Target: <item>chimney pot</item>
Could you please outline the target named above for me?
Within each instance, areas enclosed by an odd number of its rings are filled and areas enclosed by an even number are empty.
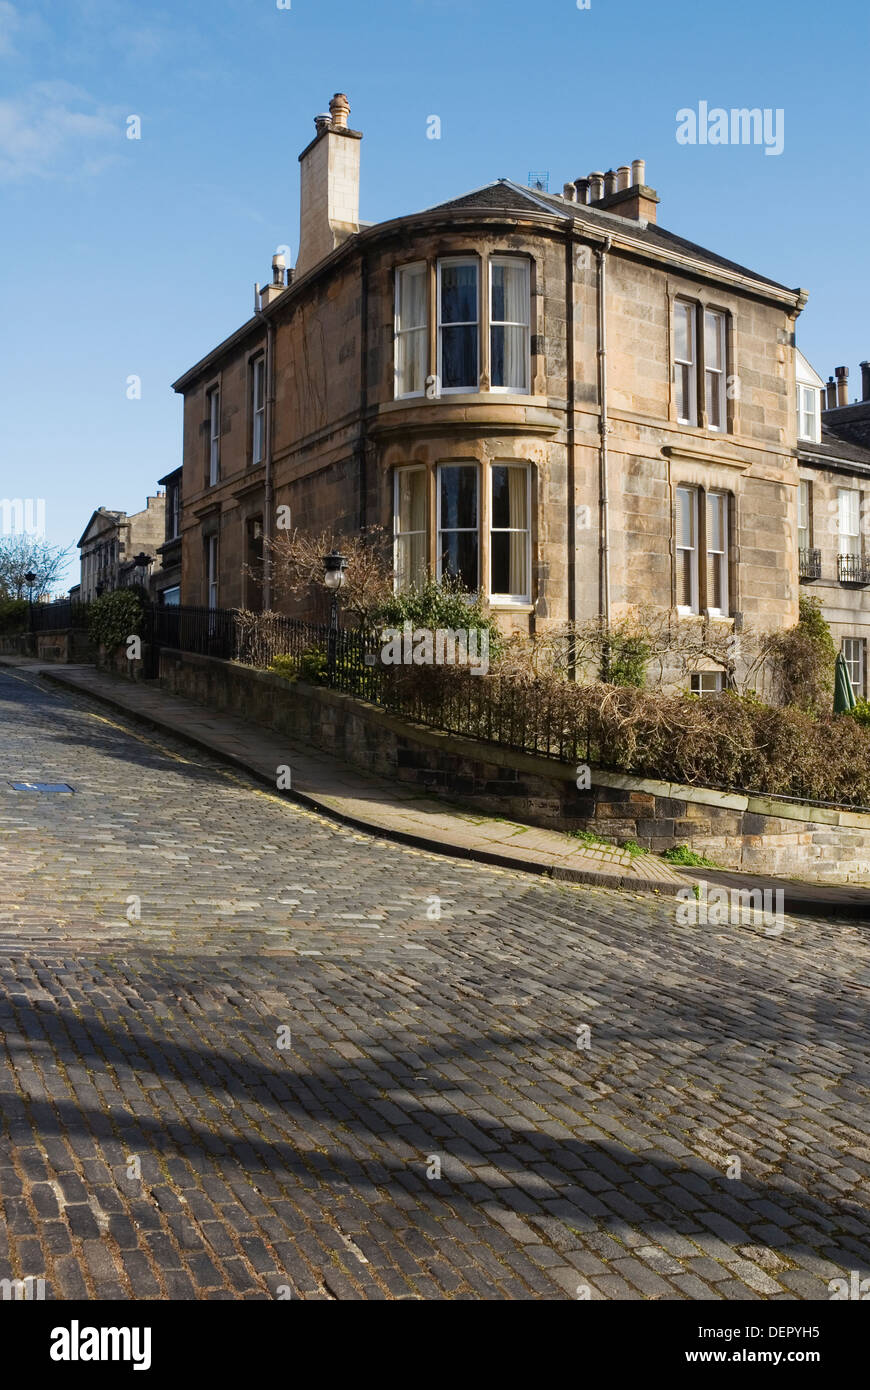
[[[834,376],[830,376],[825,386],[826,406],[827,410],[835,409],[837,404],[837,387],[833,377]]]
[[[862,401],[870,401],[870,361],[864,360],[860,364],[862,375]]]
[[[605,173],[605,196],[609,196],[617,191],[617,174],[612,168]]]
[[[563,185],[563,197],[569,201],[576,201],[577,192],[573,183],[567,182]]]
[[[624,165],[618,167],[617,174],[617,186],[619,192],[630,188],[631,178],[631,169],[629,165]]]
[[[835,367],[837,402],[838,407],[846,406],[849,404],[848,395],[848,367],[845,366]]]
[[[641,159],[636,159],[632,161],[631,170],[631,179],[633,185],[644,185],[646,180],[645,165],[645,160]]]
[[[578,178],[575,182],[577,201],[582,204],[588,203],[589,185],[589,180],[586,178]]]
[[[331,117],[329,113],[322,113],[314,117],[315,126],[318,133],[319,134],[328,129],[332,122]]]
[[[339,128],[347,128],[350,106],[347,96],[342,93],[336,93],[331,100],[329,105],[329,109],[333,124]]]
[[[589,175],[590,203],[594,203],[600,200],[604,195],[604,173],[601,171],[594,171]]]

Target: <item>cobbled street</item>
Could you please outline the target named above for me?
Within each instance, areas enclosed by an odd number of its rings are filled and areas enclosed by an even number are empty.
[[[757,926],[680,927],[672,899],[569,886],[399,847],[334,825],[192,750],[22,673],[0,670],[0,1061],[0,1279],[45,1278],[47,1298],[170,1299],[828,1299],[828,1279],[870,1274],[867,1203],[867,925],[791,917],[778,937]],[[69,782],[74,795],[12,790],[12,781]]]

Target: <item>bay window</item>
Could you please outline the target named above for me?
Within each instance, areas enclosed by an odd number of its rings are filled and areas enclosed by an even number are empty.
[[[530,603],[530,469],[525,464],[494,464],[491,469],[490,591],[491,598],[496,602]]]
[[[397,398],[424,395],[428,362],[428,270],[425,261],[399,268],[396,277],[395,335],[395,394]]]
[[[478,344],[479,269],[477,260],[447,258],[438,262],[437,291],[438,315],[438,374],[441,392],[477,391],[479,383]]]
[[[424,584],[427,572],[427,470],[423,467],[404,467],[396,470],[394,489],[394,565],[397,589],[405,589]]]
[[[477,465],[447,464],[438,466],[437,495],[438,514],[437,577],[440,582],[449,577],[457,578],[470,592],[477,592],[479,584],[478,475]]]
[[[529,288],[529,262],[514,258],[502,258],[492,257],[490,261],[490,365],[491,389],[524,394],[529,392],[530,347],[529,332],[530,297]]]

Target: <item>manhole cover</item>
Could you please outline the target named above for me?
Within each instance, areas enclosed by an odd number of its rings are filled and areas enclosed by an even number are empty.
[[[29,782],[13,782],[11,785],[14,790],[33,791],[45,793],[73,793],[73,788],[69,785],[65,783]]]

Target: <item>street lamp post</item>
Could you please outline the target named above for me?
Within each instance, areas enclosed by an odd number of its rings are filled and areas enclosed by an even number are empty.
[[[334,549],[330,554],[323,557],[325,587],[331,593],[331,606],[328,636],[328,679],[330,686],[334,684],[339,627],[338,622],[338,594],[344,582],[344,572],[347,565],[347,559]]]
[[[32,635],[34,631],[33,589],[38,577],[33,571],[28,571],[24,576],[24,580],[29,589],[28,606],[28,623],[29,633]]]

